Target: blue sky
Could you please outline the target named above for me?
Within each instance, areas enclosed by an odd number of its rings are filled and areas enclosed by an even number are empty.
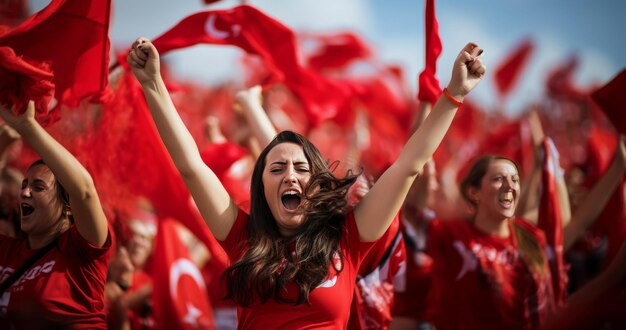
[[[537,46],[527,69],[505,106],[513,115],[531,101],[541,99],[546,71],[574,53],[581,59],[576,81],[584,86],[594,83],[605,83],[626,66],[626,1],[612,0],[449,0],[436,2],[437,12],[444,49],[438,64],[438,75],[443,87],[447,83],[451,64],[459,49],[469,40],[477,42],[485,49],[484,61],[491,70],[522,38],[531,37]],[[254,5],[297,31],[327,32],[341,30],[355,30],[375,46],[381,60],[402,65],[406,69],[407,79],[415,86],[416,78],[423,66],[423,0],[249,0],[248,3]],[[208,6],[200,0],[114,0],[114,13],[110,34],[114,46],[125,47],[137,36],[155,37],[186,16],[201,10],[233,7],[241,1],[227,0]],[[240,76],[235,63],[240,51],[231,47],[198,46],[191,50],[174,53],[167,56],[177,74],[202,82],[213,82]],[[488,108],[495,105],[494,90],[490,76],[471,96]],[[35,0],[30,2],[35,10],[46,5],[49,1]]]

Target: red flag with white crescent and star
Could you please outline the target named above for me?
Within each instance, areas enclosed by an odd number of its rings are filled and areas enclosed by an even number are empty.
[[[190,258],[188,249],[181,240],[176,227],[176,221],[170,218],[159,220],[159,226],[155,242],[155,249],[152,261],[154,283],[153,298],[155,316],[160,329],[215,329],[215,325],[207,291],[207,286],[200,271]]]
[[[357,88],[354,83],[324,77],[299,63],[296,36],[293,31],[278,21],[249,5],[243,5],[226,10],[203,11],[187,17],[157,38],[152,41],[161,55],[173,50],[191,46],[201,43],[237,46],[248,53],[260,56],[264,64],[273,75],[264,82],[265,87],[273,83],[282,82],[299,97],[305,108],[311,127],[317,127],[323,120],[332,119],[344,125],[352,112],[352,98]]]

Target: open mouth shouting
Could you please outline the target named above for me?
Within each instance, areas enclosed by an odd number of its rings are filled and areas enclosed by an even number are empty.
[[[290,189],[282,193],[281,197],[281,201],[285,209],[292,212],[296,211],[299,207],[301,203],[302,198],[300,192],[294,189]]]
[[[26,217],[30,215],[34,212],[35,208],[30,205],[26,203],[21,203],[20,205],[21,213],[22,217]]]
[[[513,198],[513,193],[509,192],[501,195],[500,196],[498,200],[500,205],[504,208],[509,209],[513,206],[514,196]]]

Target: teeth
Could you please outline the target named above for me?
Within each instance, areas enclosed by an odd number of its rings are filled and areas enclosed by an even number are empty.
[[[288,195],[298,195],[300,194],[296,191],[287,191],[283,193],[283,196]]]

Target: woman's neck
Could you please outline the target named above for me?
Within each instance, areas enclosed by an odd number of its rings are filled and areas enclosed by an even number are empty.
[[[30,249],[35,250],[42,248],[47,245],[53,241],[71,227],[69,220],[61,220],[55,228],[54,230],[51,230],[46,233],[38,235],[28,234],[28,245]]]
[[[482,214],[478,213],[474,219],[474,226],[480,230],[488,234],[499,237],[509,237],[510,233],[508,222],[509,218],[496,218]]]
[[[31,250],[37,250],[42,248],[47,245],[58,237],[61,233],[49,233],[51,234],[41,235],[28,235],[28,245]]]

